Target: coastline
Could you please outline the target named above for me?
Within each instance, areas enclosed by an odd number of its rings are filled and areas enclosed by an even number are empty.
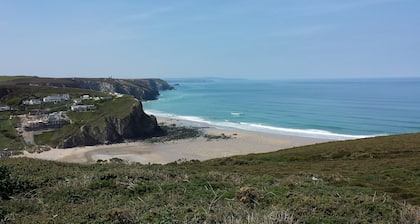
[[[164,142],[150,142],[142,141],[104,145],[77,147],[65,149],[53,149],[40,153],[33,153],[23,152],[25,157],[73,163],[95,163],[99,160],[108,160],[112,158],[119,158],[127,162],[138,162],[144,164],[164,164],[176,161],[203,160],[255,153],[263,153],[276,151],[289,148],[331,141],[327,139],[282,135],[242,130],[230,128],[222,128],[201,123],[158,116],[157,119],[160,124],[200,128],[205,134],[215,136],[229,136],[225,139],[210,139],[203,137],[176,140]]]

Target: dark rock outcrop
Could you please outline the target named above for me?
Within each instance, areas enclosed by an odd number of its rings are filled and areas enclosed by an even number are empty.
[[[67,148],[79,146],[88,146],[102,144],[117,143],[127,139],[142,139],[155,136],[159,136],[162,132],[161,128],[158,125],[156,118],[152,115],[147,115],[142,108],[141,102],[137,101],[137,104],[132,107],[132,111],[126,116],[122,118],[110,117],[104,117],[104,123],[102,126],[98,126],[86,124],[80,127],[80,130],[63,141],[58,147],[63,148]]]

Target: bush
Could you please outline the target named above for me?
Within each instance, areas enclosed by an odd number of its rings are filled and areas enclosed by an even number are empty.
[[[242,187],[237,193],[236,197],[239,201],[252,207],[259,202],[257,201],[260,200],[262,197],[258,190],[252,187]]]
[[[0,197],[3,199],[9,199],[9,197],[13,192],[13,182],[10,177],[10,172],[8,168],[3,166],[0,166]]]

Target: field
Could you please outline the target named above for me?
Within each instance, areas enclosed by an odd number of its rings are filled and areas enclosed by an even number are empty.
[[[13,220],[18,223],[44,223],[48,222],[65,223],[243,223],[420,223],[420,192],[418,188],[420,184],[420,133],[349,141],[327,143],[284,150],[272,153],[232,157],[201,162],[191,161],[179,164],[155,165],[125,164],[118,159],[113,159],[111,163],[100,163],[89,165],[67,164],[19,158],[0,160],[0,185],[2,196],[0,218],[4,220]]]

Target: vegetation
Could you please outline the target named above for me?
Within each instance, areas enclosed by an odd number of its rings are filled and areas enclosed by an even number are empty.
[[[192,161],[179,164],[155,165],[126,164],[117,159],[113,162],[88,165],[68,164],[20,158],[0,159],[0,187],[3,193],[0,208],[0,220],[21,223],[174,223],[386,223],[420,223],[419,195],[420,165],[419,166],[420,134],[411,134],[359,140],[328,143],[279,151],[272,153],[232,157],[202,162]]]
[[[19,122],[18,118],[14,118],[10,119],[11,112],[0,112],[0,154],[5,153],[7,152],[5,151],[12,151],[23,150],[25,145],[22,139],[18,135],[15,128],[18,124]]]
[[[74,98],[84,94],[103,96],[99,92],[68,88],[54,88],[46,86],[53,79],[38,79],[39,86],[20,86],[11,83],[24,80],[18,77],[14,80],[0,76],[0,102],[16,107],[18,111],[0,112],[0,192],[0,222],[23,223],[420,223],[420,133],[327,143],[289,149],[271,153],[238,156],[201,162],[197,161],[176,162],[165,165],[126,164],[123,160],[116,158],[89,165],[69,164],[23,158],[9,158],[1,159],[3,151],[20,150],[26,146],[14,129],[19,121],[14,118],[10,119],[10,115],[32,111],[54,111],[69,107],[67,103],[53,104],[43,106],[20,106],[21,101],[29,97],[40,98],[46,95],[68,93]],[[126,96],[106,101],[95,101],[96,110],[92,112],[68,112],[73,123],[53,132],[46,132],[34,137],[37,143],[54,145],[77,132],[84,124],[103,129],[106,117],[120,118],[125,117],[132,107],[138,103],[133,97]],[[233,136],[204,135],[201,129],[163,125],[162,130],[167,136],[149,139],[149,141],[169,141],[184,138],[204,137],[210,140],[228,139]],[[68,85],[72,79],[66,79]]]
[[[0,76],[0,83],[5,82],[6,82],[22,78],[24,78],[24,76]]]
[[[117,118],[121,118],[128,115],[132,111],[132,107],[138,103],[133,97],[129,96],[122,96],[124,97],[115,98],[110,101],[99,101],[95,104],[96,108],[94,111],[82,112],[68,112],[68,115],[72,122],[72,123],[61,128],[57,130],[49,132],[45,132],[39,135],[35,135],[35,143],[42,145],[49,145],[54,147],[56,146],[65,139],[70,136],[73,135],[80,130],[81,126],[85,125],[86,126],[97,127],[100,129],[105,128],[105,119],[110,117]]]
[[[281,178],[293,174],[300,173],[305,175],[323,177],[323,179],[333,179],[336,186],[354,186],[367,187],[380,192],[386,192],[394,198],[402,201],[406,201],[420,206],[420,164],[415,161],[420,161],[420,134],[406,134],[347,141],[343,141],[320,144],[283,150],[274,153],[258,154],[243,156],[239,156],[220,161],[216,160],[208,162],[214,165],[218,165],[221,170],[244,172],[257,175],[262,174],[269,174]],[[248,164],[246,167],[241,164]]]

